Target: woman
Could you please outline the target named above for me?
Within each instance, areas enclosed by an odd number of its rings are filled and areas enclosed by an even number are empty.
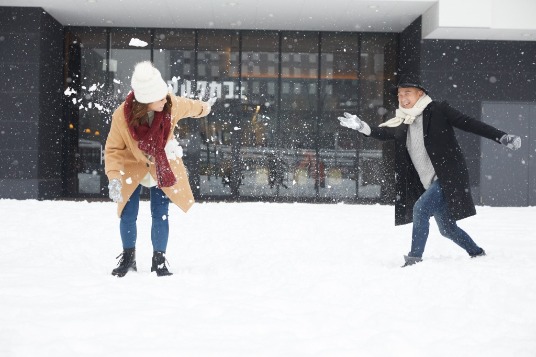
[[[151,272],[155,271],[158,276],[172,275],[166,266],[165,254],[169,235],[168,208],[170,200],[185,212],[193,205],[194,201],[185,168],[181,159],[182,150],[173,136],[173,129],[179,120],[188,117],[198,118],[206,116],[210,111],[215,98],[206,102],[178,97],[168,93],[168,88],[160,73],[148,60],[136,65],[131,82],[132,90],[122,104],[115,110],[105,148],[105,171],[109,181],[109,197],[118,204],[117,211],[120,221],[120,234],[124,251],[117,258],[121,257],[117,268],[112,271],[112,275],[122,277],[130,270],[136,271],[135,247],[137,236],[136,222],[138,213],[141,185],[150,188],[150,201],[152,221],[151,236],[153,251]]]
[[[521,145],[521,138],[515,135],[511,135],[459,112],[446,103],[433,101],[416,76],[407,75],[402,77],[397,87],[399,105],[394,118],[376,127],[371,127],[354,115],[345,112],[343,117],[339,117],[341,125],[358,131],[365,135],[382,141],[395,140],[395,179],[396,185],[395,226],[413,222],[411,251],[404,257],[406,266],[412,265],[421,261],[429,233],[429,220],[433,215],[441,234],[456,243],[472,257],[485,256],[485,251],[475,243],[471,237],[457,225],[457,221],[476,214],[470,189],[469,174],[462,151],[456,139],[454,127],[494,141],[516,151]]]

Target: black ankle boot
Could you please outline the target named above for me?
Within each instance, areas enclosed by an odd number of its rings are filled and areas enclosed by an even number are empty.
[[[116,276],[121,277],[125,276],[129,270],[137,271],[135,255],[135,248],[130,248],[128,249],[124,249],[123,251],[117,258],[121,257],[117,267],[112,271],[112,275]]]
[[[170,272],[169,272],[167,266],[166,268],[166,263],[167,261],[165,257],[165,253],[163,252],[155,251],[153,254],[151,272],[156,271],[158,277],[159,276],[168,276],[174,274]]]

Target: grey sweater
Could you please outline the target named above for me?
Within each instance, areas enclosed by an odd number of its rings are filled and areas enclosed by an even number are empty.
[[[422,183],[425,189],[428,189],[433,181],[437,178],[434,168],[424,146],[423,127],[423,116],[421,115],[417,116],[413,123],[409,125],[406,144],[410,157]]]

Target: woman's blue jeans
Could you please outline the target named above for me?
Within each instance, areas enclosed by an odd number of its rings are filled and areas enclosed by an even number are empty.
[[[449,212],[439,180],[435,180],[431,185],[421,196],[414,205],[413,212],[413,225],[411,250],[409,254],[410,257],[422,257],[429,234],[429,222],[431,217],[434,216],[440,232],[444,237],[448,238],[465,250],[472,256],[482,253],[482,249],[476,245],[476,244],[467,233],[457,226],[456,221]]]
[[[168,209],[169,205],[169,199],[162,190],[156,187],[150,187],[150,202],[152,222],[151,233],[151,239],[153,247],[153,251],[165,252],[166,251],[169,234]],[[133,193],[123,210],[120,221],[120,233],[124,250],[135,247],[137,236],[137,219],[139,208],[141,185],[139,185]]]

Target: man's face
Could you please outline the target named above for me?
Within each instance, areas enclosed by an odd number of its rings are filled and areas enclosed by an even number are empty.
[[[424,91],[420,89],[413,87],[399,87],[398,90],[398,100],[401,107],[407,109],[412,108],[419,99],[424,95]]]

